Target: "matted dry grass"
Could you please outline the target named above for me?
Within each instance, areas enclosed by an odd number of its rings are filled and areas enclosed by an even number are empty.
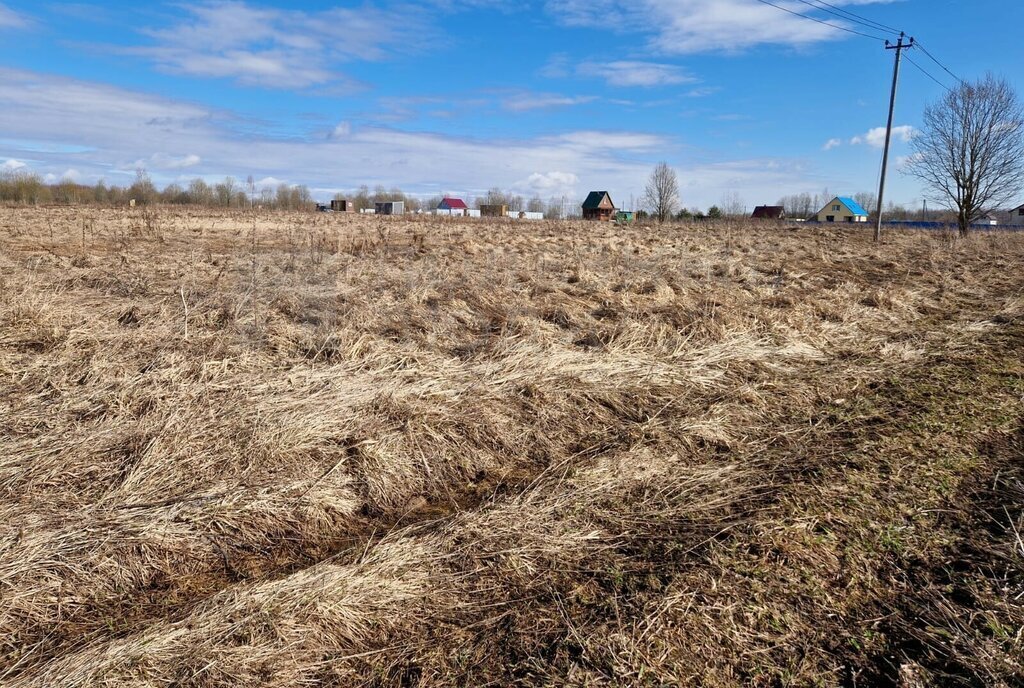
[[[1024,236],[992,233],[964,240],[927,233],[896,233],[876,247],[862,230],[709,226],[626,229],[571,222],[533,224],[161,210],[0,209],[0,684],[13,686],[442,685],[573,685],[946,683],[1011,684],[1021,680],[1021,454]]]

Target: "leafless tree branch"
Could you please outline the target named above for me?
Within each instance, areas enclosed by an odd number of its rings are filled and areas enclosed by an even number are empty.
[[[679,193],[677,176],[674,170],[665,162],[661,162],[656,166],[649,179],[645,189],[644,202],[653,216],[657,218],[659,222],[663,222],[672,216],[679,203]]]
[[[974,83],[963,82],[940,101],[925,109],[922,131],[914,138],[912,155],[905,172],[923,181],[932,199],[957,209],[960,234],[968,233],[973,223],[1015,198],[1024,186],[1024,108],[1008,82],[990,75]]]

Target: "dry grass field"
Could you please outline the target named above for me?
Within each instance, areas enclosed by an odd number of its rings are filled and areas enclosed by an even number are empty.
[[[616,227],[571,222],[534,224],[186,210],[14,209],[0,209],[0,686],[586,686],[1021,685],[1024,680],[1024,235],[991,233],[961,240],[936,233],[892,233],[877,247],[866,230],[724,226]]]

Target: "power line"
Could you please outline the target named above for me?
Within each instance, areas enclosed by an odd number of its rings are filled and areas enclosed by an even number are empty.
[[[911,58],[908,56],[904,56],[910,63],[925,75],[940,86],[945,90],[950,90],[948,86],[943,83]]]
[[[815,5],[805,0],[799,0],[799,1],[850,21],[854,21],[868,28],[880,30],[899,34],[901,30],[880,23],[839,7],[824,0],[815,0]],[[822,5],[828,7],[835,11],[825,10]],[[842,13],[837,15],[836,13]]]
[[[918,42],[917,47],[920,47],[923,52],[933,61],[948,74],[954,78],[958,83],[964,81],[956,75],[928,51],[926,47],[925,47]]]
[[[804,14],[789,9],[773,3],[768,0],[756,0],[759,2],[777,9],[802,18],[807,19],[826,26],[860,36],[879,41],[884,41],[885,39],[875,35],[871,35],[832,23]]]

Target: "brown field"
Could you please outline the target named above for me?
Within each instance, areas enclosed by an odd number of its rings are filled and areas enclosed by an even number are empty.
[[[532,224],[203,211],[0,208],[0,686],[300,686],[1021,685],[1024,626],[1024,235],[994,233],[961,239],[935,233],[892,233],[877,247],[866,230],[725,226],[617,227],[568,222]]]

